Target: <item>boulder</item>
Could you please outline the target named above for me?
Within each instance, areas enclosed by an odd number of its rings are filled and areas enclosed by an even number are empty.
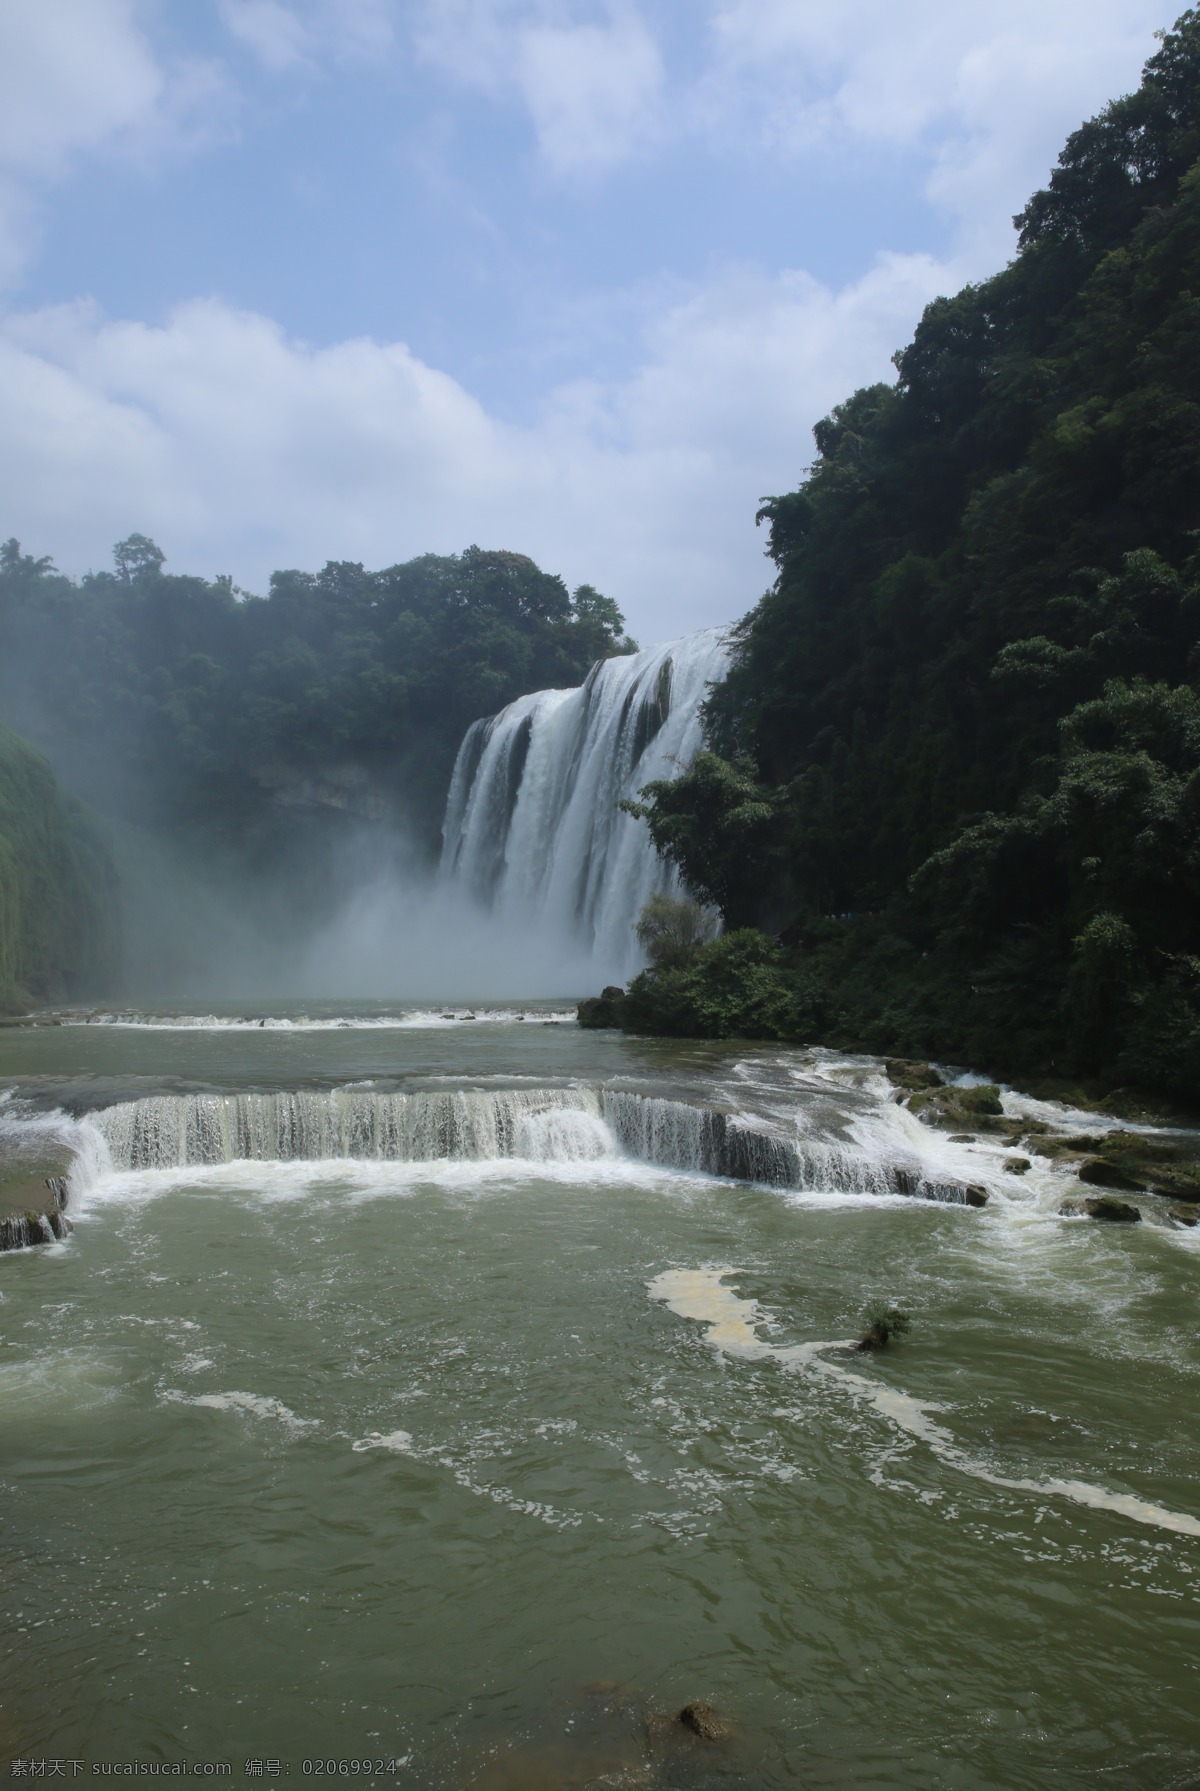
[[[1133,1223],[1140,1222],[1142,1217],[1140,1209],[1129,1203],[1117,1200],[1110,1196],[1100,1196],[1083,1201],[1084,1208],[1088,1215],[1094,1219],[1108,1222],[1125,1223]]]
[[[885,1061],[885,1070],[890,1082],[899,1087],[913,1090],[943,1086],[943,1078],[925,1062],[888,1057]]]
[[[945,1086],[934,1088],[918,1088],[910,1094],[907,1104],[926,1124],[946,1128],[956,1132],[1006,1132],[1011,1131],[1013,1121],[1004,1115],[998,1087],[994,1085],[981,1085],[976,1087]]]
[[[965,1185],[964,1194],[964,1204],[976,1208],[982,1208],[988,1204],[988,1193],[982,1186],[975,1184]]]
[[[1029,1171],[1031,1164],[1029,1157],[1017,1156],[1006,1161],[1003,1165],[1005,1172],[1016,1175],[1024,1175]]]
[[[1168,1210],[1168,1217],[1172,1223],[1189,1228],[1195,1227],[1200,1221],[1200,1208],[1195,1206],[1173,1205]]]
[[[1145,1184],[1131,1174],[1119,1164],[1102,1157],[1090,1157],[1082,1163],[1078,1172],[1080,1180],[1091,1185],[1128,1191],[1144,1191]]]
[[[719,1742],[729,1738],[730,1731],[713,1707],[705,1701],[697,1700],[684,1706],[678,1713],[677,1721],[693,1734],[708,1742]]]

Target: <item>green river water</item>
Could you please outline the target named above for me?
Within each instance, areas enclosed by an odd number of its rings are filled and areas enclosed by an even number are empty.
[[[588,1033],[528,1005],[525,1020],[328,1008],[209,1020],[25,1026],[0,1031],[1,1140],[11,1167],[74,1160],[68,1243],[0,1256],[0,1445],[4,1634],[0,1760],[81,1763],[229,1763],[231,1782],[340,1777],[403,1786],[548,1791],[550,1787],[1154,1788],[1200,1786],[1200,1346],[1197,1339],[1197,1235],[1155,1221],[1116,1227],[1058,1218],[1064,1170],[1005,1175],[998,1147],[925,1138],[867,1063],[765,1048],[683,1047]],[[591,1090],[579,1109],[529,1111],[501,1156],[239,1155],[137,1167],[106,1156],[122,1105],[157,1097],[156,1119],[197,1094],[307,1092],[349,1114],[377,1097]],[[812,1188],[780,1189],[628,1156],[595,1102],[608,1089],[700,1100],[837,1146]],[[984,1211],[852,1187],[887,1152],[989,1187]],[[844,1349],[877,1299],[912,1314],[911,1335],[887,1354],[863,1358]],[[715,1705],[732,1735],[709,1744],[666,1720],[693,1698]]]

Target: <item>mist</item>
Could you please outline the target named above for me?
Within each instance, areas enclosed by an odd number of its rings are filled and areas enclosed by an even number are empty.
[[[606,965],[568,928],[490,911],[468,892],[441,875],[419,841],[396,830],[363,827],[335,837],[306,838],[304,854],[296,845],[285,864],[269,872],[199,861],[154,838],[123,830],[121,844],[127,894],[124,918],[125,958],[120,987],[121,998],[149,1003],[335,999],[462,1002],[548,998],[578,999],[625,970],[625,965]]]

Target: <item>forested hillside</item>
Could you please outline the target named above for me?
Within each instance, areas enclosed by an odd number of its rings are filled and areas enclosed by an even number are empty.
[[[32,1001],[86,994],[111,984],[118,971],[118,906],[115,873],[105,840],[78,804],[61,791],[45,758],[0,724],[0,1013],[23,1009]]]
[[[1020,249],[1003,273],[929,306],[910,345],[896,356],[897,382],[858,391],[815,428],[817,457],[800,489],[764,503],[777,582],[741,625],[734,671],[708,705],[709,752],[679,784],[652,789],[648,814],[656,841],[736,928],[753,922],[782,937],[782,949],[744,937],[711,945],[691,969],[651,974],[635,990],[634,1015],[642,1026],[826,1037],[1010,1071],[1090,1072],[1200,1099],[1200,84],[1200,12],[1187,11],[1147,65],[1141,87],[1072,135],[1049,182],[1016,220]]]
[[[429,555],[373,573],[356,563],[330,562],[318,575],[294,570],[274,573],[267,598],[241,593],[230,580],[169,575],[155,543],[135,534],[115,549],[115,570],[72,580],[9,540],[0,551],[0,713],[45,750],[68,785],[97,806],[151,830],[233,845],[253,837],[267,852],[280,823],[280,791],[294,799],[315,788],[333,805],[362,798],[362,778],[429,841],[435,840],[454,755],[468,723],[534,688],[578,684],[596,657],[630,649],[617,605],[586,585],[573,592],[521,554],[472,548],[448,558]]]

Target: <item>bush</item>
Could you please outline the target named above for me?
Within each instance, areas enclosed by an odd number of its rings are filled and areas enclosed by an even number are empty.
[[[702,947],[712,939],[716,930],[716,918],[691,896],[675,898],[658,892],[643,906],[636,925],[636,937],[651,966],[658,968],[679,968],[693,962]]]
[[[898,1308],[871,1308],[866,1315],[866,1327],[857,1346],[860,1352],[871,1352],[883,1350],[906,1334],[911,1326],[911,1319]]]
[[[820,1029],[822,1014],[819,985],[811,975],[789,963],[781,947],[754,928],[730,932],[695,951],[685,966],[668,965],[642,972],[630,986],[624,1024],[629,1030],[678,1036],[737,1037],[802,1040]]]

